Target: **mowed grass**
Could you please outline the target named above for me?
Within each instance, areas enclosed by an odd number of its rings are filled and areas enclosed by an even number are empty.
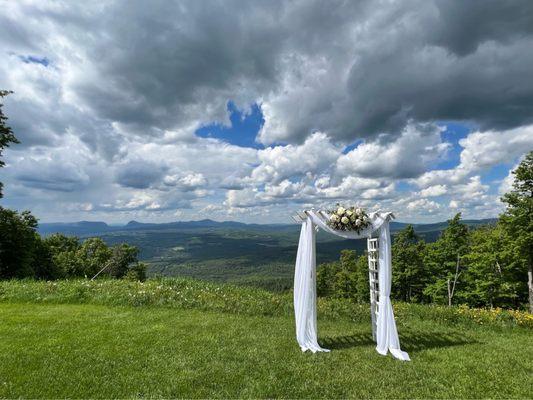
[[[293,321],[290,316],[266,316],[149,306],[131,307],[85,304],[39,304],[4,302],[0,304],[0,398],[133,398],[144,397],[233,398],[237,397],[336,398],[531,398],[533,394],[533,332],[529,329],[518,327],[496,327],[426,321],[412,317],[398,322],[402,345],[410,354],[413,362],[400,362],[389,356],[383,357],[375,352],[368,322],[319,318],[319,332],[322,344],[332,349],[331,353],[312,354],[301,352],[295,341]]]

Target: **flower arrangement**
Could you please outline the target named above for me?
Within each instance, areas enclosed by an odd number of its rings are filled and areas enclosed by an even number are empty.
[[[328,212],[330,216],[328,222],[328,224],[332,229],[344,231],[354,231],[359,233],[370,225],[370,220],[365,210],[361,208],[353,207],[346,208],[338,204],[337,205],[337,209]]]

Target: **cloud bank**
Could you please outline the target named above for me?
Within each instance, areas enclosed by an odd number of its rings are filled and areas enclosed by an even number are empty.
[[[150,3],[119,1],[93,3],[19,1],[3,3],[0,12],[0,87],[16,91],[6,101],[5,110],[21,143],[6,153],[7,166],[1,173],[6,186],[3,204],[20,209],[29,208],[45,220],[105,219],[112,222],[133,219],[165,220],[206,217],[264,222],[284,222],[287,214],[302,207],[329,205],[337,201],[358,202],[366,206],[393,209],[403,219],[424,221],[446,218],[455,210],[474,217],[494,216],[500,209],[498,194],[510,170],[533,144],[533,4],[529,1],[346,1],[240,2],[230,0],[198,2],[154,1]],[[257,106],[264,122],[254,134],[256,145],[250,148],[226,139],[196,135],[197,130],[210,125],[231,128],[230,101],[244,118]],[[454,124],[469,128],[467,133],[453,136]]]

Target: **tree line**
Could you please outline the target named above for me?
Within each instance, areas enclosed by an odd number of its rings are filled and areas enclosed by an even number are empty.
[[[462,222],[460,213],[448,221],[448,226],[434,243],[426,243],[410,225],[393,237],[392,254],[392,290],[391,295],[394,299],[410,302],[446,304],[465,304],[478,307],[520,308],[528,304],[529,311],[533,313],[533,274],[532,270],[533,252],[533,152],[529,152],[514,172],[513,190],[501,197],[507,208],[494,224],[472,229]],[[320,265],[317,270],[317,295],[324,296],[351,298],[357,301],[369,301],[368,267],[366,255],[357,256],[354,250],[344,250],[341,254],[339,261]]]
[[[41,237],[37,232],[37,220],[29,211],[19,213],[15,211],[0,207],[0,279],[12,279],[29,278],[50,280],[82,277],[91,278],[96,275],[111,278],[124,278],[142,280],[146,279],[146,265],[138,261],[138,248],[124,243],[109,247],[101,238],[89,238],[82,241],[76,237],[70,237],[60,234],[55,234],[45,238]]]

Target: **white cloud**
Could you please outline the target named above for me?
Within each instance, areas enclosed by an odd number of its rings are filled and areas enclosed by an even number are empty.
[[[420,187],[426,188],[432,185],[443,184],[455,184],[465,182],[471,175],[480,171],[503,163],[507,164],[515,162],[517,158],[529,150],[533,148],[533,125],[529,125],[523,127],[505,131],[500,131],[472,132],[458,142],[462,148],[460,155],[460,163],[452,169],[427,171],[415,180],[412,181]]]
[[[460,140],[459,143],[463,148],[461,155],[461,167],[470,172],[474,172],[494,166],[503,163],[509,163],[513,162],[527,151],[533,149],[533,125],[530,125],[510,130],[498,131],[472,132],[465,138]]]
[[[498,193],[502,195],[509,192],[513,189],[513,186],[515,178],[513,172],[516,168],[518,164],[509,170],[509,171],[507,175],[502,181],[498,189]]]
[[[440,135],[444,128],[431,124],[409,124],[398,138],[384,136],[380,142],[367,142],[361,144],[338,160],[337,167],[340,173],[347,174],[354,173],[361,176],[380,177],[414,178],[426,171],[429,165],[444,156],[449,148],[449,144],[442,141]]]
[[[177,187],[187,191],[196,189],[203,186],[207,185],[207,181],[202,173],[190,173],[183,176],[177,175],[178,174],[164,176],[163,180],[164,184],[168,186]]]
[[[302,174],[322,172],[335,162],[341,153],[341,149],[333,144],[325,133],[314,133],[301,145],[282,145],[271,147],[258,151],[258,159],[260,163],[252,172],[249,180],[254,183],[271,182],[276,183],[295,175]]]
[[[407,204],[406,208],[410,211],[414,211],[418,213],[422,213],[426,212],[429,213],[433,213],[439,210],[441,207],[439,204],[433,201],[426,199],[417,199],[419,200],[412,201]]]
[[[447,189],[446,185],[435,185],[424,189],[419,192],[420,196],[425,197],[437,197],[447,193]]]

